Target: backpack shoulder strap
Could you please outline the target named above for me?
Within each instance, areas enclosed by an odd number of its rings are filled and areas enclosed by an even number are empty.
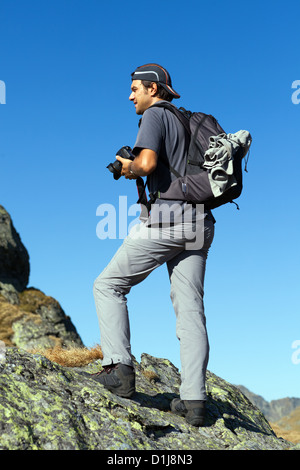
[[[189,136],[191,135],[191,132],[189,124],[189,118],[183,114],[183,112],[175,106],[169,102],[163,101],[159,101],[150,107],[161,107],[167,109],[177,116],[177,117],[183,125]]]
[[[183,114],[183,112],[169,102],[163,101],[159,101],[150,107],[161,107],[170,111],[178,118],[184,127],[189,138],[190,138],[191,134],[191,132],[189,124],[189,118]],[[177,172],[177,170],[168,163],[168,164],[162,160],[158,161],[162,163],[178,178],[182,176],[182,175]]]

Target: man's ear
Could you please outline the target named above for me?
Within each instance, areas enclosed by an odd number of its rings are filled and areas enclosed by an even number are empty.
[[[151,84],[150,91],[150,95],[154,97],[155,96],[157,95],[157,89],[158,91],[157,84],[156,82],[152,82]]]

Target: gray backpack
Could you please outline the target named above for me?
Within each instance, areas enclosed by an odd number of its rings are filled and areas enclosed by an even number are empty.
[[[153,106],[165,108],[175,114],[185,128],[189,143],[185,174],[181,175],[171,166],[162,161],[176,177],[165,192],[158,191],[154,194],[150,194],[149,207],[157,198],[169,200],[181,200],[193,203],[204,204],[206,209],[213,209],[236,199],[240,196],[243,187],[242,168],[242,161],[249,151],[252,140],[250,133],[242,130],[234,134],[226,134],[215,118],[210,115],[198,112],[193,113],[182,108],[177,108],[169,102],[156,102]]]

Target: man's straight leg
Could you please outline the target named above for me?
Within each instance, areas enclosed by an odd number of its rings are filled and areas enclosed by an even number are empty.
[[[204,243],[203,248],[195,251],[183,251],[173,258],[167,263],[171,285],[171,297],[176,316],[176,333],[180,343],[181,373],[181,382],[180,396],[182,400],[206,400],[205,377],[209,354],[209,345],[206,327],[206,320],[204,310],[203,298],[204,292],[204,282],[207,254],[214,235],[214,227],[211,221],[205,221]]]

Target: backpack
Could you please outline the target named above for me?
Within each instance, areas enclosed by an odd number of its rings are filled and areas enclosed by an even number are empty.
[[[243,187],[242,168],[242,160],[248,154],[252,140],[250,133],[246,131],[240,131],[235,134],[227,134],[212,115],[199,112],[193,113],[182,108],[177,108],[169,102],[156,102],[153,106],[165,108],[175,114],[184,127],[189,141],[187,161],[184,175],[180,175],[173,167],[161,160],[158,161],[166,165],[176,178],[171,183],[166,192],[158,191],[154,194],[149,194],[148,208],[157,199],[182,200],[187,202],[204,204],[206,209],[213,209],[236,199],[240,196]]]

